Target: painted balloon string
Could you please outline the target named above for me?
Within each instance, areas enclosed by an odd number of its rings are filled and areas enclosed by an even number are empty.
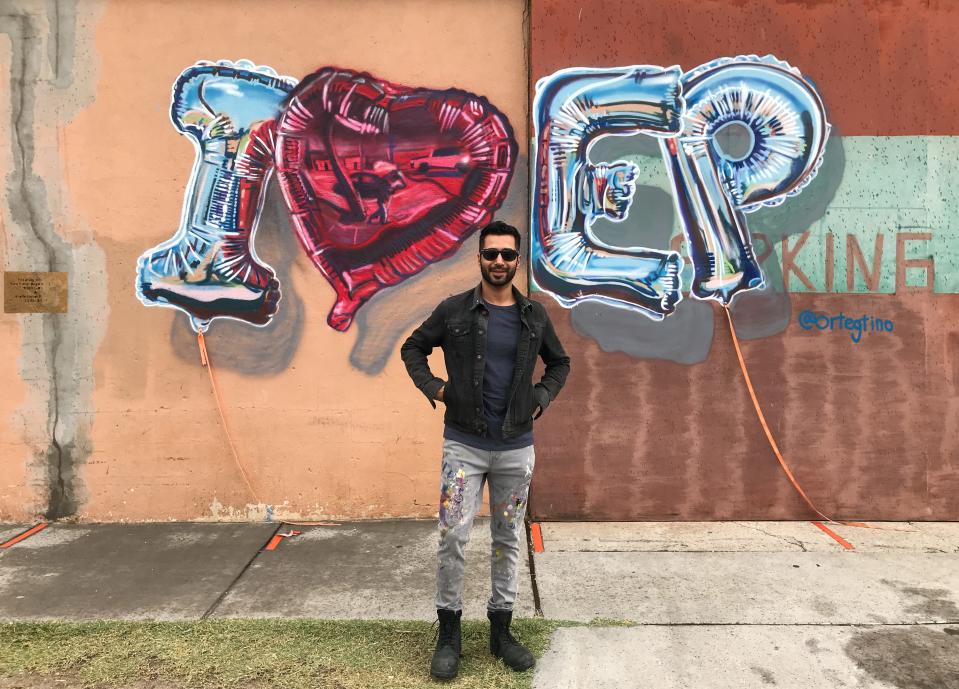
[[[224,413],[221,399],[208,352],[203,331],[197,334],[201,363],[207,370],[218,413],[235,463],[247,489],[252,497],[255,504],[259,505],[260,501],[258,495],[250,481],[248,474],[241,461]],[[271,521],[272,505],[267,505],[267,521]]]
[[[822,160],[829,129],[820,96],[795,68],[773,57],[742,56],[719,59],[682,74],[678,67],[633,66],[609,70],[565,69],[538,82],[534,107],[537,152],[534,170],[532,276],[535,284],[567,308],[586,299],[632,309],[658,321],[673,312],[681,297],[680,255],[639,246],[626,248],[605,245],[591,230],[598,217],[620,223],[629,216],[637,168],[627,161],[592,162],[588,150],[601,137],[643,134],[658,137],[693,268],[692,296],[716,300],[727,306],[738,293],[763,286],[763,274],[753,251],[745,214],[799,193],[812,180]],[[737,150],[723,142],[736,133],[747,142]]]
[[[781,467],[791,484],[810,509],[825,521],[834,524],[862,528],[867,528],[880,530],[903,531],[902,529],[893,529],[877,526],[855,521],[839,521],[828,516],[818,509],[803,489],[786,462],[774,438],[766,420],[752,384],[734,325],[730,305],[723,304],[723,310],[726,316],[741,372],[759,421],[766,437]]]

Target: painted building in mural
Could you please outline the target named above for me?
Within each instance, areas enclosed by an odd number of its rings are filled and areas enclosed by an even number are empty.
[[[253,37],[240,22],[223,21],[214,36],[192,21],[188,3],[51,3],[17,0],[0,21],[0,157],[5,173],[2,252],[6,274],[0,438],[6,474],[0,488],[0,520],[71,517],[83,520],[431,517],[438,511],[437,467],[442,421],[410,384],[398,355],[398,345],[440,299],[477,282],[475,233],[494,216],[528,231],[522,284],[546,306],[573,361],[568,386],[536,425],[538,465],[529,507],[535,519],[768,519],[809,517],[809,511],[780,469],[750,399],[735,351],[733,326],[762,411],[790,467],[817,505],[832,516],[868,519],[954,519],[959,517],[956,411],[959,359],[955,140],[947,117],[959,95],[943,87],[958,50],[945,37],[959,25],[959,9],[908,0],[864,9],[856,2],[649,2],[626,15],[605,1],[574,8],[558,0],[524,2],[274,3]],[[13,298],[53,274],[66,274],[65,313]],[[183,27],[174,44],[150,29],[157,21]],[[316,25],[365,28],[315,41]]]

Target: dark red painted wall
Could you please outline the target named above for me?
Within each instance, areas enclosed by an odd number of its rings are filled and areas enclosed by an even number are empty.
[[[790,294],[793,322],[781,334],[742,343],[743,352],[769,425],[799,482],[819,508],[834,518],[959,520],[959,295],[911,291],[897,294]],[[785,477],[763,433],[741,375],[726,318],[717,305],[713,311],[715,330],[708,358],[703,363],[687,365],[602,351],[596,341],[573,330],[569,311],[539,293],[574,361],[567,387],[537,425],[537,467],[531,506],[534,519],[618,520],[799,519],[814,517]],[[641,3],[532,1],[531,83],[563,67],[641,64],[695,66],[719,57],[771,53],[801,68],[821,92],[835,130],[843,135],[953,135],[959,130],[959,90],[952,86],[959,53],[959,3],[910,0],[899,2],[832,2],[647,0]],[[850,347],[847,340],[797,328],[794,317],[805,308],[824,313],[882,314],[895,322],[895,331]]]
[[[531,0],[531,56],[532,82],[563,67],[645,64],[691,68],[720,57],[771,53],[799,67],[816,85],[828,109],[830,120],[843,135],[956,134],[959,130],[959,89],[955,88],[959,26],[959,3],[947,0],[648,0],[634,4],[608,1]]]
[[[740,343],[768,424],[797,480],[818,508],[833,518],[945,520],[959,516],[959,331],[959,295],[915,295],[791,295],[793,311],[882,313],[895,322],[895,332],[864,339],[854,348],[843,338],[791,326],[780,335]],[[537,425],[537,465],[531,509],[536,519],[619,520],[801,519],[815,517],[789,483],[765,437],[742,378],[726,319],[718,306],[714,310],[715,332],[707,361],[693,366],[658,360],[640,360],[625,354],[603,352],[593,339],[579,335],[570,325],[569,312],[541,294],[559,335],[574,360],[567,386]]]

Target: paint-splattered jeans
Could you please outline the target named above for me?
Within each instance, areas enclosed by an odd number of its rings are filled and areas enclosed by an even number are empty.
[[[491,549],[491,577],[492,593],[487,605],[489,610],[512,610],[517,590],[517,564],[530,483],[535,461],[534,446],[501,452],[477,449],[452,440],[444,440],[439,518],[439,539],[436,604],[437,609],[461,610],[465,557],[464,553],[474,518],[480,507],[484,481],[489,481],[492,544]]]

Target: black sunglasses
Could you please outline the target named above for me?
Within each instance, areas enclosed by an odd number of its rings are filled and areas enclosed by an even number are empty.
[[[488,261],[494,261],[500,254],[506,262],[511,262],[515,260],[519,257],[519,252],[513,249],[483,248],[480,252],[481,256]]]

